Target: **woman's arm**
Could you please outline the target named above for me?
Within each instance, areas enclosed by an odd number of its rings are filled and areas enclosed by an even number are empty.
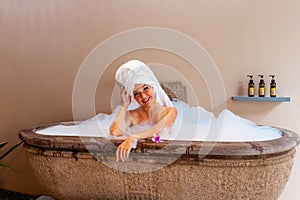
[[[121,107],[118,113],[115,118],[110,127],[110,134],[116,136],[122,136],[126,132],[128,128],[131,124],[131,121],[127,109],[131,102],[131,99],[129,95],[127,95],[125,88],[122,88],[120,93],[121,99]]]
[[[167,112],[166,113],[157,123],[154,127],[148,130],[140,132],[136,134],[130,136],[121,144],[119,146],[116,152],[116,161],[122,160],[120,161],[124,162],[127,158],[128,159],[130,151],[132,147],[132,144],[136,143],[139,139],[140,140],[147,138],[150,138],[159,133],[163,128],[172,126],[177,116],[177,110],[174,108],[168,108]]]
[[[174,108],[167,108],[167,110],[163,117],[158,121],[154,127],[148,130],[140,132],[131,136],[135,138],[135,139],[140,140],[153,137],[155,133],[156,135],[159,134],[163,128],[172,126],[176,119],[177,115],[177,110]]]

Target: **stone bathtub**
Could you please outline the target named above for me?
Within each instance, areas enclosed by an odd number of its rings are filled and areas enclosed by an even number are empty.
[[[273,140],[257,142],[208,142],[166,141],[157,144],[147,140],[138,143],[138,147],[132,151],[127,162],[115,162],[115,151],[117,146],[122,140],[108,140],[103,138],[68,136],[50,136],[37,134],[36,131],[55,124],[41,126],[37,126],[30,129],[20,131],[19,136],[24,143],[28,162],[37,180],[44,189],[46,194],[58,199],[162,199],[202,199],[206,200],[219,199],[267,199],[271,200],[278,199],[283,191],[291,173],[296,146],[299,144],[300,140],[298,135],[288,130],[280,129],[283,134],[281,138]],[[200,148],[212,148],[208,155],[199,156]],[[59,124],[72,125],[72,121]]]

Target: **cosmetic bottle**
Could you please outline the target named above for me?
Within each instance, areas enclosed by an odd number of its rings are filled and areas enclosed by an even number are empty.
[[[269,77],[272,77],[270,84],[270,97],[276,97],[276,83],[274,77],[275,79],[275,75],[269,75]]]
[[[259,97],[265,97],[265,83],[263,79],[263,75],[259,75],[257,76],[261,78],[259,84]]]
[[[246,76],[251,78],[250,79],[248,85],[248,96],[250,97],[254,97],[254,91],[255,93],[253,78],[252,80],[253,76],[254,75],[248,75]]]

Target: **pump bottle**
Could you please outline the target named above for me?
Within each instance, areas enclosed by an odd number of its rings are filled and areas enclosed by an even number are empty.
[[[254,75],[248,75],[246,76],[251,78],[250,79],[248,85],[248,96],[250,97],[254,97],[254,91],[255,93],[253,78],[252,80],[253,76]]]
[[[275,75],[269,75],[269,77],[272,77],[270,85],[270,97],[276,97],[276,83],[274,77],[275,79]]]
[[[261,78],[259,84],[259,97],[265,97],[265,83],[263,79],[263,75],[259,75],[257,76]]]

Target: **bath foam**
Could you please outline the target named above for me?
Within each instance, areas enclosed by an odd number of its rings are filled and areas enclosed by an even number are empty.
[[[281,131],[275,128],[268,126],[259,126],[252,122],[237,115],[226,109],[221,112],[217,118],[212,113],[207,111],[202,106],[191,107],[183,102],[179,101],[177,102],[173,102],[174,107],[178,110],[178,116],[174,124],[171,129],[164,129],[161,133],[161,139],[166,140],[201,141],[239,142],[262,141],[272,140],[280,138],[282,135]],[[138,126],[134,126],[129,128],[126,135],[119,137],[111,136],[109,133],[109,128],[114,118],[115,114],[119,111],[120,107],[118,106],[113,112],[112,114],[107,114],[101,113],[93,117],[72,126],[61,125],[57,125],[36,131],[36,133],[45,135],[62,136],[98,137],[104,137],[108,139],[124,139],[130,135],[151,128],[153,124],[145,124]]]

